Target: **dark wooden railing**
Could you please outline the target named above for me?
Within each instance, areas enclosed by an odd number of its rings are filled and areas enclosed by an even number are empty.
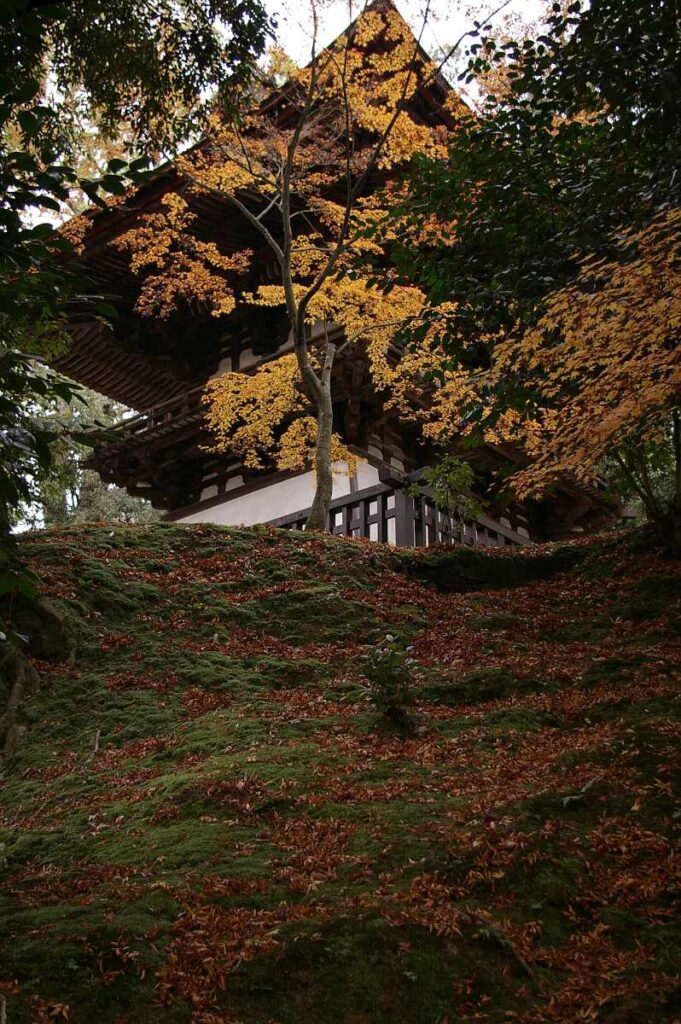
[[[417,547],[462,542],[469,545],[491,546],[524,545],[531,541],[527,533],[527,521],[518,513],[507,513],[503,521],[484,515],[462,521],[437,508],[430,489],[420,483],[421,470],[402,478],[383,465],[378,484],[333,500],[329,515],[329,532],[339,535],[359,537],[400,546]],[[101,452],[124,447],[132,441],[159,442],[166,435],[192,428],[203,419],[204,412],[201,403],[203,385],[117,424],[115,428],[103,432]],[[309,510],[304,510],[270,521],[270,525],[291,529],[303,529]],[[419,496],[413,497],[404,490],[405,485],[415,483],[419,486]],[[91,464],[101,469],[96,453]]]
[[[205,386],[201,385],[155,406],[142,413],[120,421],[114,427],[92,432],[101,434],[103,446],[119,447],[135,440],[150,442],[170,433],[174,433],[191,424],[200,423],[205,414],[201,401],[201,396]]]
[[[484,515],[463,522],[437,508],[431,494],[424,488],[419,496],[414,498],[395,482],[387,481],[333,500],[329,515],[329,532],[339,535],[357,537],[409,547],[415,547],[462,542],[469,545],[485,546],[525,545],[530,543],[525,520],[519,516],[507,518],[507,524]],[[304,529],[308,509],[270,521],[269,525],[289,529]]]

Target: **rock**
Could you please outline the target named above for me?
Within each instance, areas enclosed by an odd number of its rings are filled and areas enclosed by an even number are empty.
[[[51,662],[73,661],[75,647],[74,639],[68,627],[64,614],[46,598],[40,595],[28,596],[22,594],[16,595],[11,615],[11,625],[14,631],[26,637],[26,650],[32,657]]]
[[[26,730],[17,721],[18,712],[25,697],[37,691],[39,687],[39,675],[28,659],[27,655],[9,642],[0,649],[0,693],[5,709],[0,716],[0,751],[6,759],[15,752],[20,736]]]

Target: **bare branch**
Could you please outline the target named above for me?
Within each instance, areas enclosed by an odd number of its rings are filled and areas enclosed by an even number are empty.
[[[262,222],[271,209],[276,206],[279,207],[279,195],[275,193],[273,197],[267,205],[257,216],[258,222]]]
[[[266,227],[250,209],[234,194],[225,193],[224,190],[209,185],[194,178],[185,172],[186,177],[201,189],[228,199],[261,234],[274,253],[279,263],[283,267],[284,254],[279,244]]]
[[[381,153],[402,111],[418,56],[421,50],[421,40],[430,14],[430,0],[428,0],[422,21],[421,29],[415,43],[414,51],[401,93],[389,122],[374,147],[366,167],[355,183],[348,191],[343,219],[335,250],[330,256],[326,267],[319,274],[304,296],[300,300],[298,312],[299,320],[304,320],[304,310],[335,268],[337,262],[347,246],[347,238],[354,206],[356,200],[374,169]]]

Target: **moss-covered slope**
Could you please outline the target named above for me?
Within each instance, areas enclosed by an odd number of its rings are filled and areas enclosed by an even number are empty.
[[[84,528],[26,538],[25,550],[71,630],[77,650],[72,663],[39,662],[42,687],[20,710],[26,734],[2,776],[0,989],[8,1024],[67,1020],[74,1024],[229,1024],[427,1024],[594,1021],[615,1024],[674,1021],[681,1012],[674,985],[681,939],[674,917],[674,773],[678,763],[678,666],[681,659],[681,587],[677,567],[616,541],[517,556],[463,552],[436,558],[344,540],[268,531],[155,525],[135,528]],[[364,652],[389,632],[411,643],[420,666],[415,732],[404,735],[384,727],[366,700],[360,677]]]

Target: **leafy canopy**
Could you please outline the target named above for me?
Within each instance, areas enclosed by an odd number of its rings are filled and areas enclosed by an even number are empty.
[[[329,386],[336,353],[355,351],[368,360],[376,387],[391,387],[401,350],[394,344],[406,327],[422,319],[425,298],[421,289],[395,279],[388,294],[375,279],[375,264],[390,262],[387,248],[368,237],[367,225],[386,220],[387,210],[375,192],[378,181],[395,175],[418,152],[445,158],[448,131],[442,123],[433,127],[415,116],[409,105],[434,72],[417,45],[411,31],[391,5],[366,9],[346,34],[262,102],[246,104],[237,123],[213,116],[205,142],[177,160],[181,194],[167,194],[157,212],[146,214],[115,243],[130,253],[130,266],[141,278],[136,310],[144,315],[166,317],[179,309],[208,311],[215,317],[257,316],[258,307],[279,307],[288,319],[294,356],[260,368],[245,382],[242,374],[224,373],[207,388],[208,417],[217,450],[236,454],[251,468],[262,467],[267,456],[281,468],[303,468],[319,450],[312,413],[322,391]],[[228,251],[222,242],[199,237],[191,210],[193,198],[211,196],[239,212],[244,235],[259,238],[261,246]],[[445,104],[450,117],[460,104],[452,93]],[[351,457],[334,437],[333,456]]]
[[[65,327],[77,308],[82,310],[86,292],[69,240],[55,231],[54,221],[75,193],[105,206],[100,193],[121,194],[129,183],[143,182],[149,159],[112,159],[102,176],[86,181],[74,170],[74,122],[84,113],[91,130],[113,135],[125,129],[127,143],[140,148],[162,148],[178,143],[193,131],[206,111],[207,92],[245,78],[267,35],[265,9],[255,0],[234,4],[220,0],[151,3],[140,0],[113,3],[88,0],[79,4],[33,4],[9,0],[0,10],[0,364],[0,530],[3,564],[13,559],[7,540],[15,508],[31,498],[33,481],[50,469],[51,446],[61,431],[53,424],[49,430],[35,410],[53,401],[70,401],[78,388],[49,372],[42,362],[66,342]],[[109,315],[102,304],[94,311]],[[226,35],[216,25],[222,18]]]
[[[52,135],[67,140],[76,114],[85,112],[106,135],[117,137],[125,125],[140,148],[160,151],[176,145],[202,124],[218,92],[229,105],[233,89],[250,78],[254,56],[263,51],[270,29],[268,17],[260,0],[84,0],[78,4],[60,3],[45,5],[9,0],[0,14],[0,66],[9,83],[37,81],[43,85],[57,116],[52,126]]]
[[[500,68],[507,87],[486,99],[478,116],[463,117],[451,139],[446,163],[423,156],[416,159],[409,188],[390,224],[397,267],[421,285],[433,303],[449,303],[441,340],[447,355],[427,416],[426,432],[443,443],[462,433],[478,439],[515,441],[535,462],[514,478],[519,494],[539,493],[563,474],[591,481],[613,451],[677,435],[670,427],[681,393],[678,371],[680,178],[676,170],[681,143],[681,42],[676,4],[633,0],[596,0],[590,6],[554,4],[545,32],[533,39],[500,43],[489,35],[472,48],[467,76],[480,82]],[[681,470],[666,516],[681,517]]]

